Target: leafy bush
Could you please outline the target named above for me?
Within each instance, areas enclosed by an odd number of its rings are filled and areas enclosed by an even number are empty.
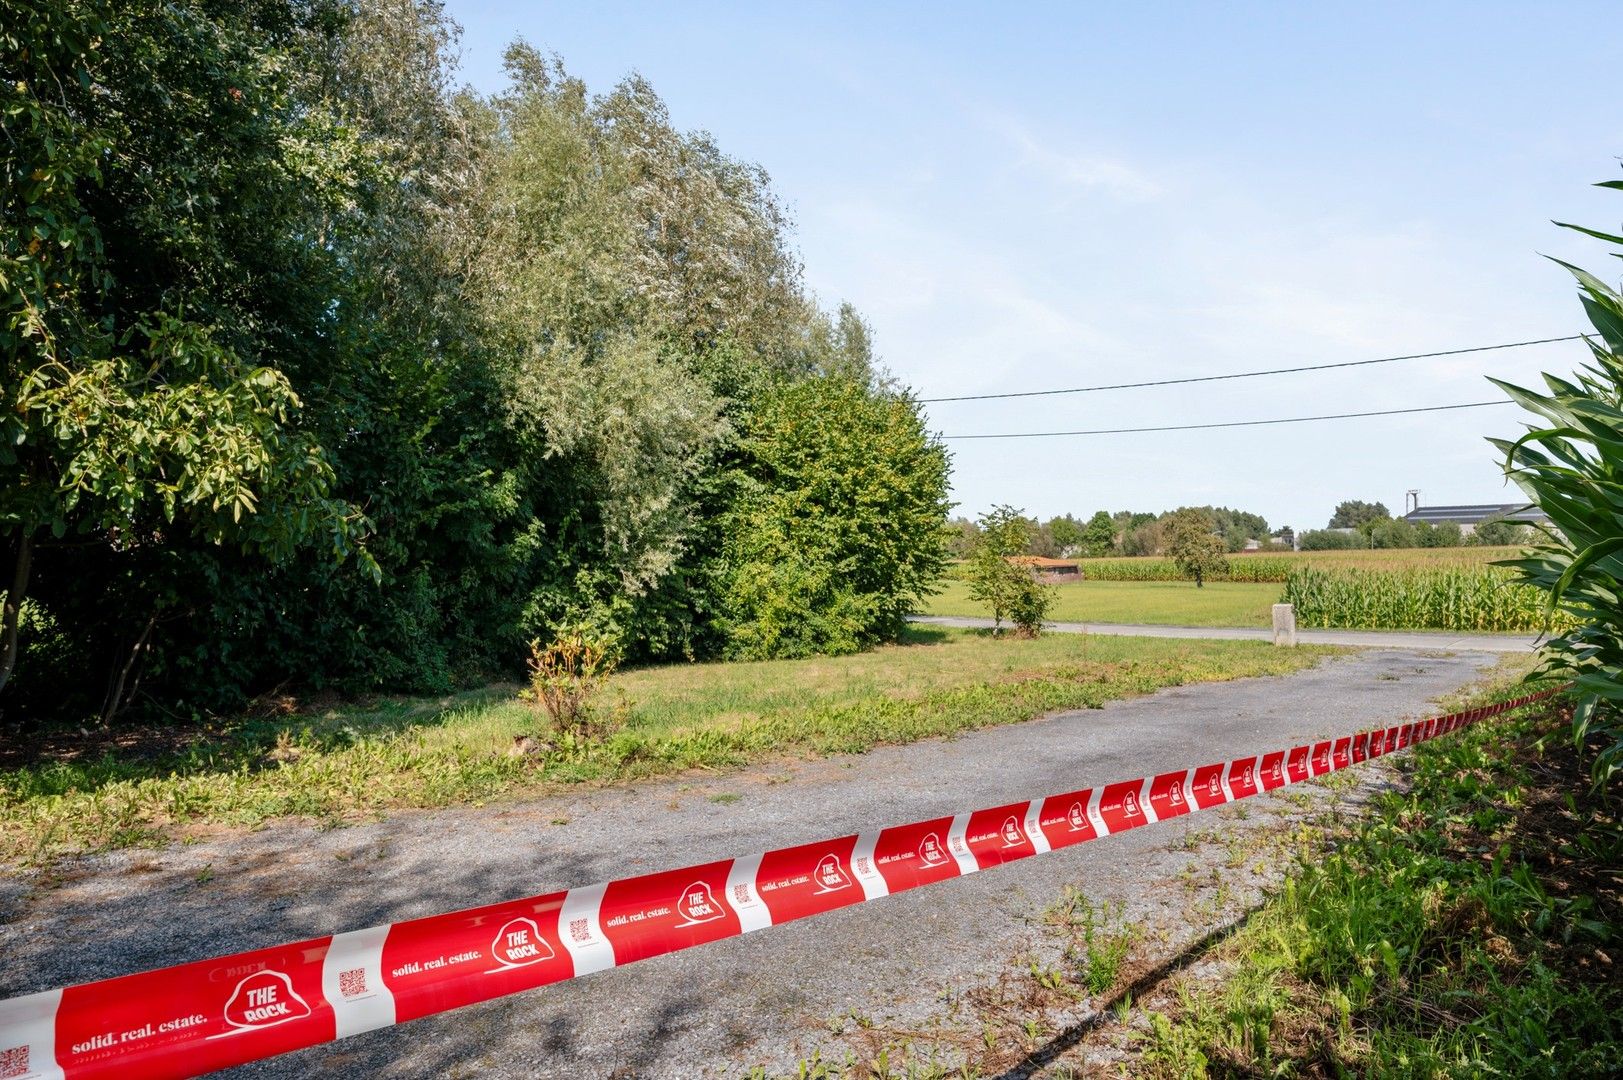
[[[1581,743],[1589,732],[1602,733],[1608,742],[1594,763],[1597,783],[1623,769],[1623,296],[1595,277],[1568,264],[1578,281],[1581,300],[1597,334],[1589,342],[1594,361],[1571,380],[1545,374],[1546,394],[1494,380],[1511,398],[1542,419],[1517,441],[1489,440],[1504,453],[1507,473],[1550,518],[1552,526],[1523,558],[1507,561],[1521,579],[1545,591],[1550,612],[1565,615],[1569,631],[1545,644],[1540,673],[1574,680],[1579,696],[1573,719],[1574,735]],[[1614,245],[1623,245],[1623,237],[1578,229]],[[1613,181],[1601,186],[1623,190],[1623,182]]]
[[[620,658],[620,646],[612,635],[591,624],[579,623],[561,628],[552,641],[543,647],[538,640],[530,643],[530,699],[547,713],[555,735],[577,742],[590,742],[603,733],[601,724],[595,724],[592,700],[614,673]]]
[[[1304,551],[1348,550],[1369,547],[1367,540],[1356,532],[1347,533],[1329,529],[1307,530],[1298,535],[1298,547]]]
[[[1039,582],[1029,568],[1016,566],[1023,572],[1013,584],[1008,603],[1008,615],[1016,630],[1018,636],[1030,638],[1038,635],[1052,608],[1055,599],[1053,589]]]

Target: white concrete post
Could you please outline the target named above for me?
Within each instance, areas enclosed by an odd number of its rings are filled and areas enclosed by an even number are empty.
[[[1288,603],[1272,605],[1273,639],[1275,646],[1296,647],[1297,641],[1296,624],[1293,605]]]

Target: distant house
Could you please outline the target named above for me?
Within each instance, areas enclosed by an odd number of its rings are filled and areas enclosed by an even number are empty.
[[[1078,562],[1074,560],[1057,559],[1035,556],[1007,556],[1009,562],[1028,567],[1039,581],[1047,583],[1060,583],[1080,581],[1083,576]]]
[[[1426,523],[1434,526],[1445,523],[1457,523],[1464,534],[1469,535],[1480,525],[1488,522],[1503,521],[1519,524],[1543,524],[1549,521],[1548,515],[1538,508],[1528,504],[1472,504],[1462,505],[1420,507],[1407,513],[1402,519],[1410,524]]]

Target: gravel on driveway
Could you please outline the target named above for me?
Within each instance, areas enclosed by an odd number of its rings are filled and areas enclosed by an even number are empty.
[[[125,851],[63,862],[48,872],[0,874],[0,997],[729,856],[1229,758],[1430,714],[1437,699],[1478,679],[1496,662],[1489,654],[1367,650],[1290,676],[1195,685],[964,736],[818,760],[779,760],[732,772],[589,789],[539,801],[394,814],[383,821],[324,831],[293,822],[156,851]],[[738,1076],[754,1064],[789,1070],[834,1016],[926,1016],[945,989],[972,986],[1032,942],[1041,913],[1069,883],[1095,894],[1170,908],[1179,899],[1163,886],[1178,830],[1209,829],[1224,819],[1199,814],[802,921],[246,1066],[238,1073],[256,1077],[342,1076],[651,1077]]]

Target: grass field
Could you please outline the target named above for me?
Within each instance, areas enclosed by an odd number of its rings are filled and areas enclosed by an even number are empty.
[[[59,853],[164,842],[196,826],[250,826],[295,814],[333,823],[398,807],[448,805],[545,792],[561,784],[623,780],[693,769],[721,769],[782,754],[808,756],[849,752],[1028,719],[1057,709],[1086,707],[1186,683],[1288,673],[1312,665],[1333,649],[1280,650],[1258,643],[1051,636],[1023,642],[967,631],[915,627],[906,643],[848,657],[741,664],[676,665],[626,672],[613,679],[607,696],[622,699],[622,726],[603,743],[576,751],[515,752],[515,740],[543,736],[543,719],[507,686],[441,699],[393,699],[371,705],[235,723],[197,736],[188,745],[54,748],[40,760],[0,771],[0,859],[42,862]]]
[[[1050,616],[1052,621],[1230,627],[1271,626],[1271,606],[1279,600],[1282,587],[1276,584],[1209,582],[1202,589],[1189,582],[1165,581],[1086,581],[1055,586],[1056,601]],[[940,593],[929,599],[920,614],[983,617],[989,613],[984,605],[970,600],[967,582],[946,580]]]

